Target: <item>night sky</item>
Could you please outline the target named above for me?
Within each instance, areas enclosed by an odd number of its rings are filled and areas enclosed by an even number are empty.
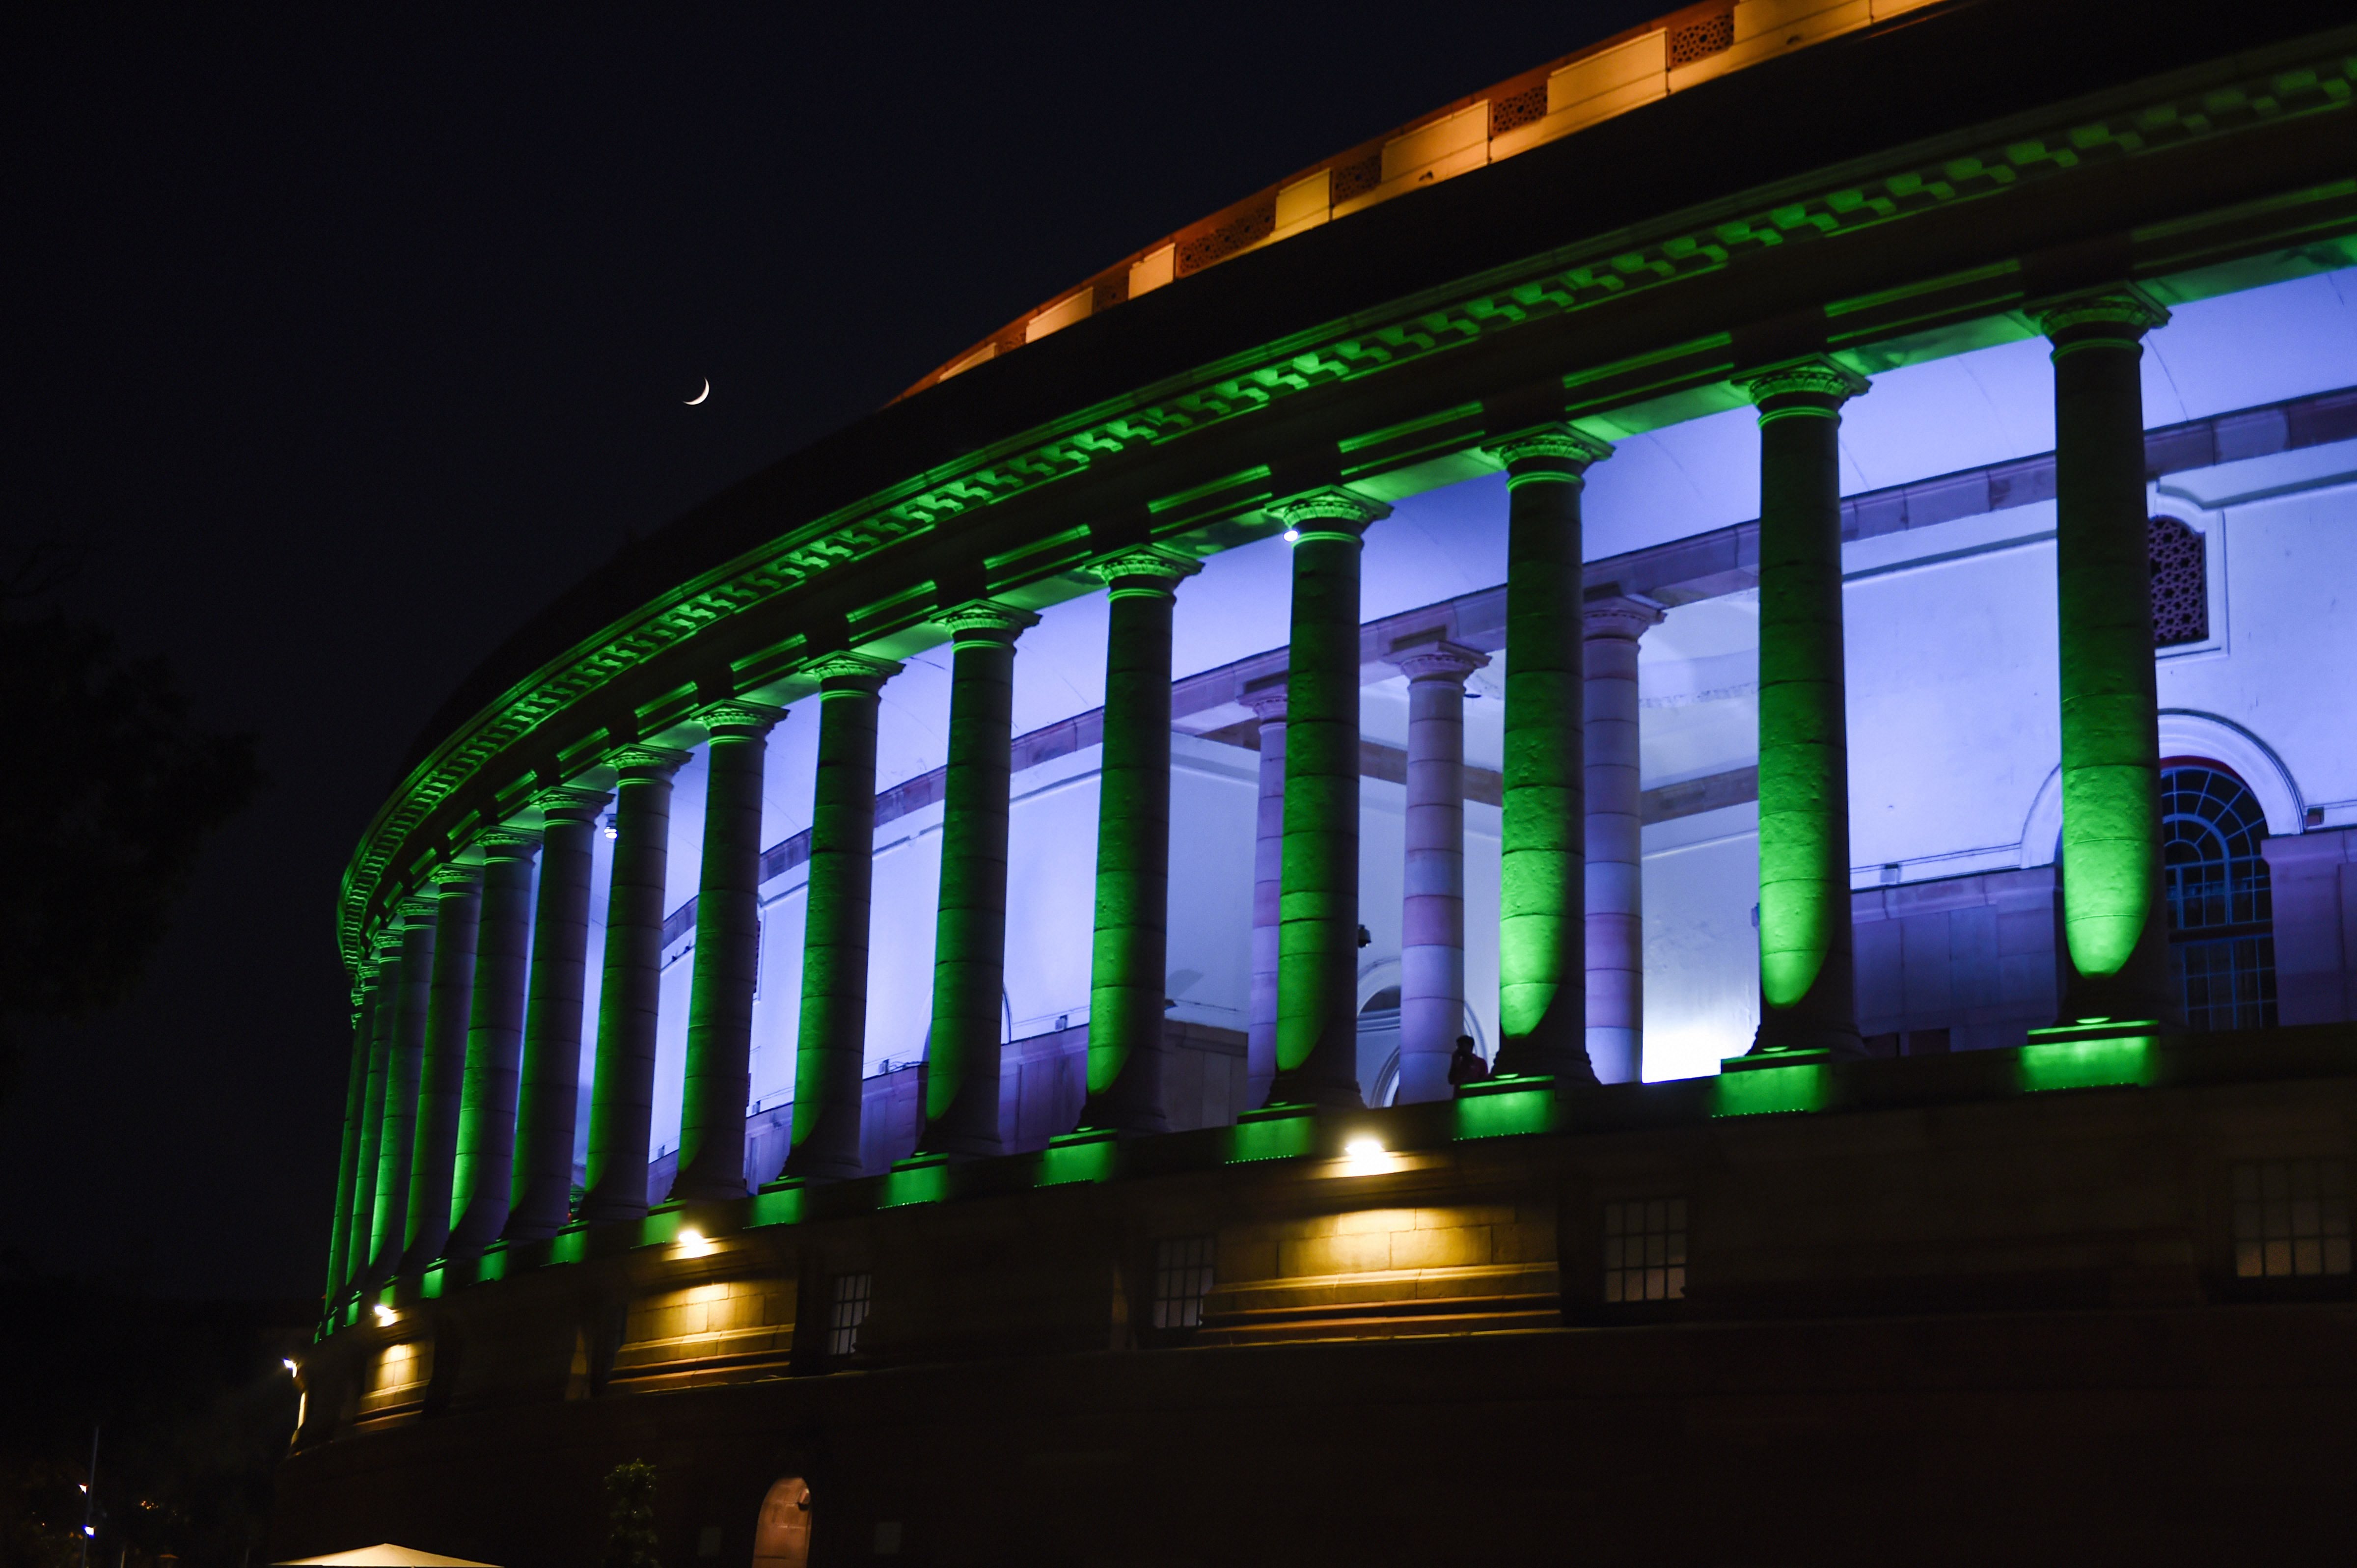
[[[585,571],[719,488],[874,408],[951,354],[1130,250],[1361,139],[1656,13],[1667,0],[1578,5],[1064,6],[1005,13],[951,6],[597,8],[594,16],[490,7],[462,22],[355,23],[343,6],[265,19],[199,8],[38,5],[6,34],[6,547],[55,539],[87,553],[63,606],[113,628],[130,653],[165,653],[208,725],[258,733],[270,787],[214,843],[136,1002],[90,1025],[37,1033],[16,1098],[0,1114],[0,1246],[32,1271],[103,1276],[172,1295],[299,1297],[321,1286],[350,1033],[332,918],[339,874],[416,732],[472,665]]]

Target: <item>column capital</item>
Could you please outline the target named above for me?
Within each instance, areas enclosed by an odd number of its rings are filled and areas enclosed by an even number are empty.
[[[612,799],[610,792],[571,786],[560,786],[541,790],[532,797],[530,806],[541,811],[547,822],[589,822]]]
[[[1200,563],[1195,557],[1168,547],[1148,545],[1124,550],[1088,564],[1083,569],[1099,578],[1115,598],[1137,593],[1166,598],[1174,597],[1178,583],[1200,572]]]
[[[438,900],[431,895],[424,893],[409,893],[400,899],[395,909],[395,917],[403,931],[414,925],[432,925],[438,913]]]
[[[819,682],[822,698],[840,694],[876,695],[882,684],[901,672],[903,666],[898,662],[849,651],[838,651],[822,655],[803,666],[799,673]]]
[[[2056,359],[2078,348],[2100,346],[2125,348],[2136,344],[2145,333],[2168,323],[2170,313],[2141,285],[2125,283],[2114,286],[2032,303],[2024,307],[2054,347]]]
[[[786,709],[771,705],[733,699],[711,704],[699,711],[695,716],[713,740],[759,739],[786,717]]]
[[[478,865],[456,861],[451,861],[436,866],[429,875],[429,881],[437,896],[446,896],[453,891],[463,892],[469,890],[480,876],[481,866]]]
[[[1581,607],[1586,638],[1616,638],[1636,642],[1646,629],[1661,623],[1666,613],[1666,607],[1644,596],[1611,592],[1587,599]]]
[[[1250,709],[1261,723],[1282,722],[1287,717],[1287,682],[1284,672],[1263,677],[1247,684],[1238,702]]]
[[[1486,450],[1507,467],[1510,489],[1522,483],[1538,481],[1567,482],[1581,479],[1587,467],[1612,456],[1614,446],[1594,437],[1566,423],[1554,422],[1503,435],[1491,441]]]
[[[1394,645],[1387,659],[1413,682],[1438,680],[1461,684],[1473,671],[1490,664],[1491,656],[1470,648],[1436,637]]]
[[[1842,403],[1870,390],[1867,379],[1827,357],[1813,355],[1749,371],[1737,378],[1738,383],[1759,410],[1762,425],[1777,418],[1791,415],[1836,416]]]
[[[536,830],[502,826],[484,830],[475,836],[473,845],[484,852],[487,863],[498,861],[528,861],[537,850],[542,841],[542,833]]]
[[[370,989],[374,985],[382,972],[382,965],[372,960],[360,961],[352,967],[350,992],[352,1008],[356,1011],[361,1006]]]
[[[606,764],[614,768],[625,779],[651,779],[664,778],[691,760],[691,753],[673,747],[633,743],[620,747],[605,758]]]
[[[1039,616],[987,598],[972,601],[942,611],[931,618],[952,633],[953,645],[989,644],[1011,647],[1023,631],[1039,623]]]
[[[1329,487],[1271,503],[1265,510],[1284,522],[1288,533],[1303,537],[1325,537],[1356,542],[1368,525],[1391,514],[1390,506],[1367,499],[1341,487]]]

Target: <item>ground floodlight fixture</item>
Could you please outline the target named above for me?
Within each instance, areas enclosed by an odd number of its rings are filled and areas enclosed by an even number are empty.
[[[1299,532],[1297,529],[1288,527],[1284,532],[1282,536],[1285,542],[1288,543],[1297,542],[1299,538]]]
[[[1348,1141],[1345,1146],[1345,1155],[1352,1159],[1362,1160],[1379,1157],[1386,1152],[1381,1141],[1372,1135],[1360,1135]]]
[[[282,1359],[282,1366],[291,1374],[299,1371],[298,1364],[293,1359]]]
[[[389,1326],[397,1320],[397,1315],[393,1307],[382,1303],[377,1303],[373,1309],[378,1323],[382,1326]]]

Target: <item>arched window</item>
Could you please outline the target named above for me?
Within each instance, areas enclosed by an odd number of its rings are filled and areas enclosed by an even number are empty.
[[[2271,1026],[2277,1020],[2269,868],[2260,851],[2266,829],[2260,802],[2234,775],[2207,764],[2186,763],[2163,768],[2161,781],[2165,876],[2169,910],[2170,965],[2190,1028],[2206,1030]]]
[[[2203,535],[2179,519],[2156,515],[2148,519],[2148,552],[2154,640],[2156,649],[2205,641],[2209,637],[2206,543]]]

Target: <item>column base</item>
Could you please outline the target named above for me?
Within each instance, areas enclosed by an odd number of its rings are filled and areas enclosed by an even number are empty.
[[[1280,1071],[1272,1082],[1267,1104],[1262,1109],[1268,1113],[1286,1110],[1297,1114],[1304,1108],[1318,1111],[1348,1110],[1358,1111],[1367,1109],[1360,1086],[1354,1082],[1346,1085],[1307,1080],[1303,1077]]]
[[[1479,1098],[1486,1096],[1555,1090],[1558,1085],[1558,1078],[1552,1074],[1529,1074],[1525,1075],[1501,1075],[1457,1086],[1453,1094],[1459,1100]],[[1574,1079],[1570,1083],[1577,1084],[1581,1080]]]
[[[2035,1046],[2153,1037],[2165,1032],[2164,1025],[2158,1019],[2132,1019],[2103,1018],[2068,1022],[2028,1030],[2028,1045]]]
[[[1805,1047],[1767,1050],[1756,1046],[1744,1056],[1723,1059],[1719,1069],[1722,1073],[1864,1059],[1865,1054],[1861,1046],[1846,1048],[1835,1046]]]

